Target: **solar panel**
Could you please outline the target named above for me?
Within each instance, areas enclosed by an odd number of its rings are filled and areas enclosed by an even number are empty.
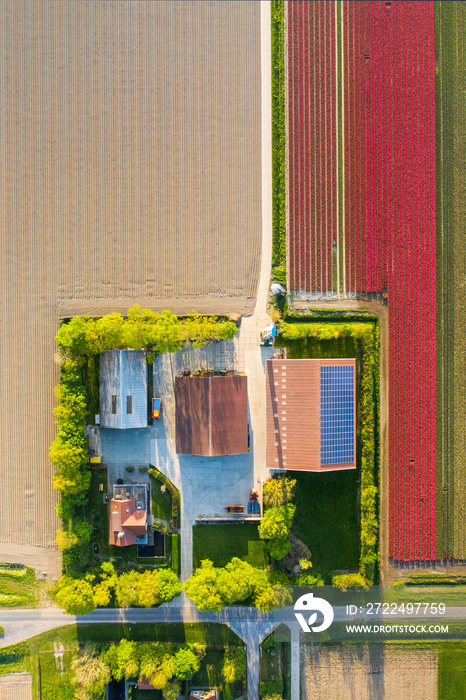
[[[321,465],[350,463],[354,461],[354,372],[352,366],[327,366],[321,366],[320,372],[321,386]]]

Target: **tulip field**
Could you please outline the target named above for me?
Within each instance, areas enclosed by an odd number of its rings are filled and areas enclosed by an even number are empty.
[[[466,499],[465,450],[466,380],[465,346],[466,328],[466,249],[460,217],[466,203],[459,191],[464,171],[464,116],[455,121],[453,101],[464,95],[466,64],[435,57],[436,38],[443,32],[446,51],[454,49],[453,31],[464,34],[466,13],[462,4],[404,0],[357,0],[302,2],[287,2],[286,25],[288,130],[287,135],[288,285],[291,297],[349,299],[371,293],[387,299],[389,324],[389,526],[389,557],[395,562],[466,559],[465,510]],[[453,270],[452,252],[448,258],[437,235],[443,230],[445,239],[450,236],[450,249],[461,250],[461,273],[454,273],[455,289],[443,277]],[[444,330],[455,334],[455,352],[444,338]],[[443,97],[439,98],[439,76],[438,65],[442,65]],[[445,135],[442,125],[453,120],[456,126]],[[457,153],[457,167],[451,171],[452,149]],[[453,442],[441,430],[447,423]],[[461,377],[452,382],[453,367]],[[439,303],[438,290],[446,287]],[[459,145],[446,141],[456,137]]]

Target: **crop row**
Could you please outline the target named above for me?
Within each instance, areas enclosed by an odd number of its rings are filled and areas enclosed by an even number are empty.
[[[310,291],[332,289],[332,241],[337,236],[336,225],[337,178],[336,167],[336,110],[335,69],[335,3],[320,2],[312,3],[298,0],[287,4],[288,56],[288,177],[289,251],[290,288]]]

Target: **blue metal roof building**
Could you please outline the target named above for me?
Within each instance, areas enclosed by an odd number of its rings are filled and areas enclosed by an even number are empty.
[[[127,429],[146,428],[148,424],[148,370],[145,350],[109,350],[101,354],[100,361],[100,425],[104,428]]]

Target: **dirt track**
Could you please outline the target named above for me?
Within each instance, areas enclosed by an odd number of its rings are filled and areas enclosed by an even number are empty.
[[[256,2],[114,2],[61,0],[21,3],[5,0],[0,4],[0,119],[3,126],[0,144],[0,411],[2,487],[0,491],[0,542],[52,548],[57,524],[47,451],[54,434],[52,410],[59,369],[53,362],[58,317],[76,313],[96,314],[138,303],[157,309],[168,307],[180,313],[196,309],[207,313],[253,312],[260,265],[261,217],[261,135],[260,4]]]

